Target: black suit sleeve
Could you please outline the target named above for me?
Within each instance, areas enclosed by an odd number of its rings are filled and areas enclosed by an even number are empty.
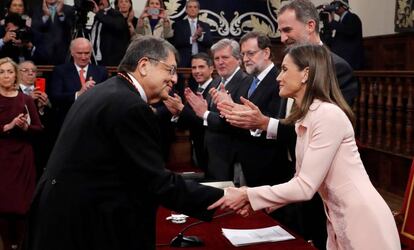
[[[356,79],[353,75],[353,71],[350,65],[343,59],[337,55],[331,52],[333,60],[340,89],[347,103],[352,107],[353,103],[355,99],[358,95],[358,83]]]
[[[210,220],[214,212],[206,210],[208,206],[223,196],[223,191],[219,189],[203,186],[194,182],[190,182],[184,181],[182,177],[174,174],[164,168],[164,163],[161,157],[159,142],[157,141],[158,135],[157,128],[154,124],[156,119],[151,110],[144,104],[137,103],[129,109],[121,119],[114,130],[115,136],[118,140],[122,151],[126,153],[123,157],[131,158],[127,161],[134,163],[129,166],[125,166],[128,170],[129,176],[140,181],[136,188],[145,188],[154,200],[166,207],[192,216],[204,220]]]

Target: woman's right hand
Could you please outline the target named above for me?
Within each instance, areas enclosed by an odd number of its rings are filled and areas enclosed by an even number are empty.
[[[25,131],[27,131],[29,125],[27,121],[28,115],[29,114],[24,114],[22,113],[17,116],[9,123],[5,125],[4,124],[3,131],[6,132],[13,129],[13,128],[17,126],[18,127]]]
[[[142,20],[144,18],[149,16],[148,12],[147,14],[148,9],[150,9],[150,7],[145,7],[141,14],[139,18]]]

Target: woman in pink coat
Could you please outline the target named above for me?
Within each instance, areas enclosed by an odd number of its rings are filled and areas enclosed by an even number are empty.
[[[226,189],[226,195],[220,200],[211,206],[211,208],[221,206],[233,209],[243,216],[248,215],[251,209],[256,210],[264,209],[271,211],[290,203],[312,199],[314,193],[318,191],[323,200],[327,218],[327,228],[328,234],[327,249],[364,249],[389,250],[400,249],[399,235],[390,209],[371,183],[361,160],[355,141],[352,123],[354,119],[353,114],[340,92],[332,63],[330,52],[324,46],[314,45],[300,45],[289,49],[282,63],[281,71],[277,79],[280,85],[279,96],[294,98],[295,104],[291,114],[282,123],[295,125],[295,130],[297,135],[296,152],[296,174],[289,182],[272,186],[263,186],[252,188],[243,187],[239,189],[233,188]]]

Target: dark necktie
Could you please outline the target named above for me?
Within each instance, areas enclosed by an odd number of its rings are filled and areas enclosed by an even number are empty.
[[[254,92],[257,87],[257,82],[258,84],[259,80],[257,77],[254,77],[252,82],[248,91],[248,98],[250,98],[250,97]]]
[[[198,94],[203,94],[204,88],[200,86],[199,86],[196,91]]]

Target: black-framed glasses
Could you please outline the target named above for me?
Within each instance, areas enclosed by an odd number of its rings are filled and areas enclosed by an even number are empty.
[[[24,68],[19,70],[21,71],[19,72],[27,73],[31,72],[32,73],[37,73],[37,69],[32,69]]]
[[[148,59],[156,61],[166,66],[168,69],[170,75],[175,75],[177,72],[177,67],[174,65],[170,65],[158,59],[151,57],[147,57]]]
[[[253,51],[249,51],[240,53],[240,56],[243,60],[244,56],[246,56],[250,59],[257,53],[261,50],[259,49],[260,50]]]

